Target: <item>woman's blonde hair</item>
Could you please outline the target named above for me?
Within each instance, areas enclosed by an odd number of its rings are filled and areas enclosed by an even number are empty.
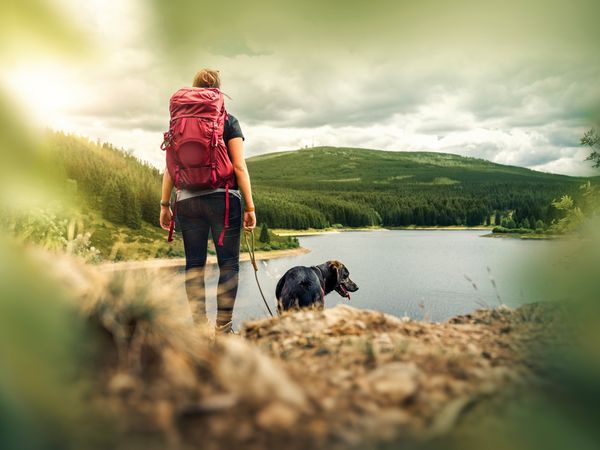
[[[218,70],[214,70],[205,68],[197,72],[193,80],[193,87],[212,88],[220,88],[220,74]]]

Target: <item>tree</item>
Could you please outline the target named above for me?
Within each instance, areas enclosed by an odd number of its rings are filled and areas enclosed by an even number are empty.
[[[576,230],[585,218],[580,208],[575,205],[573,199],[567,195],[563,195],[560,200],[553,201],[552,204],[556,209],[564,213],[564,217],[553,223],[551,228],[553,232],[561,233],[565,233]]]
[[[594,163],[593,167],[600,168],[600,134],[595,129],[591,129],[584,133],[584,135],[581,139],[581,145],[587,146],[591,148],[592,152],[586,159]]]
[[[124,206],[122,202],[122,198],[118,183],[112,178],[105,186],[101,197],[103,201],[102,209],[103,217],[111,222],[115,224],[123,224],[124,220]]]
[[[268,229],[266,224],[264,222],[261,227],[261,233],[260,231],[259,241],[263,243],[268,243],[270,242],[270,238]]]
[[[123,217],[125,225],[133,229],[140,229],[142,222],[142,215],[140,203],[138,198],[136,194],[127,187],[129,186],[123,186],[122,195],[122,203],[125,208],[123,212]]]

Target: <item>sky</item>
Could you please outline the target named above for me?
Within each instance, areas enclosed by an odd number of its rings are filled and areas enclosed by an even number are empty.
[[[0,86],[21,114],[38,124],[113,143],[162,169],[165,155],[159,148],[168,123],[168,99],[177,88],[190,85],[195,72],[204,66],[220,70],[228,111],[239,119],[244,132],[247,156],[311,146],[346,146],[398,151],[431,151],[452,153],[545,171],[573,175],[596,174],[585,158],[589,151],[578,143],[584,132],[600,121],[600,28],[596,26],[600,11],[597,1],[577,0],[566,1],[372,0],[368,2],[340,1],[230,1],[224,6],[217,2],[141,0],[23,0],[22,9],[9,16],[14,26],[13,49],[4,49],[5,62],[0,69]],[[36,19],[49,27],[46,35],[27,35],[26,26],[39,29]],[[47,37],[60,37],[60,43],[50,48]]]

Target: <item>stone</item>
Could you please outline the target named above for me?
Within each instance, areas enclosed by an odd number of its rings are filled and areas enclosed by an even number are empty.
[[[296,422],[299,416],[299,412],[283,402],[273,402],[262,409],[258,414],[256,420],[259,426],[266,429],[270,428],[287,429],[293,426]]]
[[[392,362],[379,367],[373,371],[367,376],[366,380],[373,394],[387,401],[394,403],[402,403],[416,393],[419,383],[418,377],[421,373],[414,363],[396,362]]]

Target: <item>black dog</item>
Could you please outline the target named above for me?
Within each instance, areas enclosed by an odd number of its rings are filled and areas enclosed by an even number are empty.
[[[343,264],[337,261],[328,261],[323,264],[309,267],[297,266],[288,270],[279,281],[276,288],[277,307],[280,312],[295,308],[317,307],[322,308],[324,304],[324,296],[334,290],[341,296],[350,299],[350,292],[358,291],[358,287],[349,277],[349,271]]]

